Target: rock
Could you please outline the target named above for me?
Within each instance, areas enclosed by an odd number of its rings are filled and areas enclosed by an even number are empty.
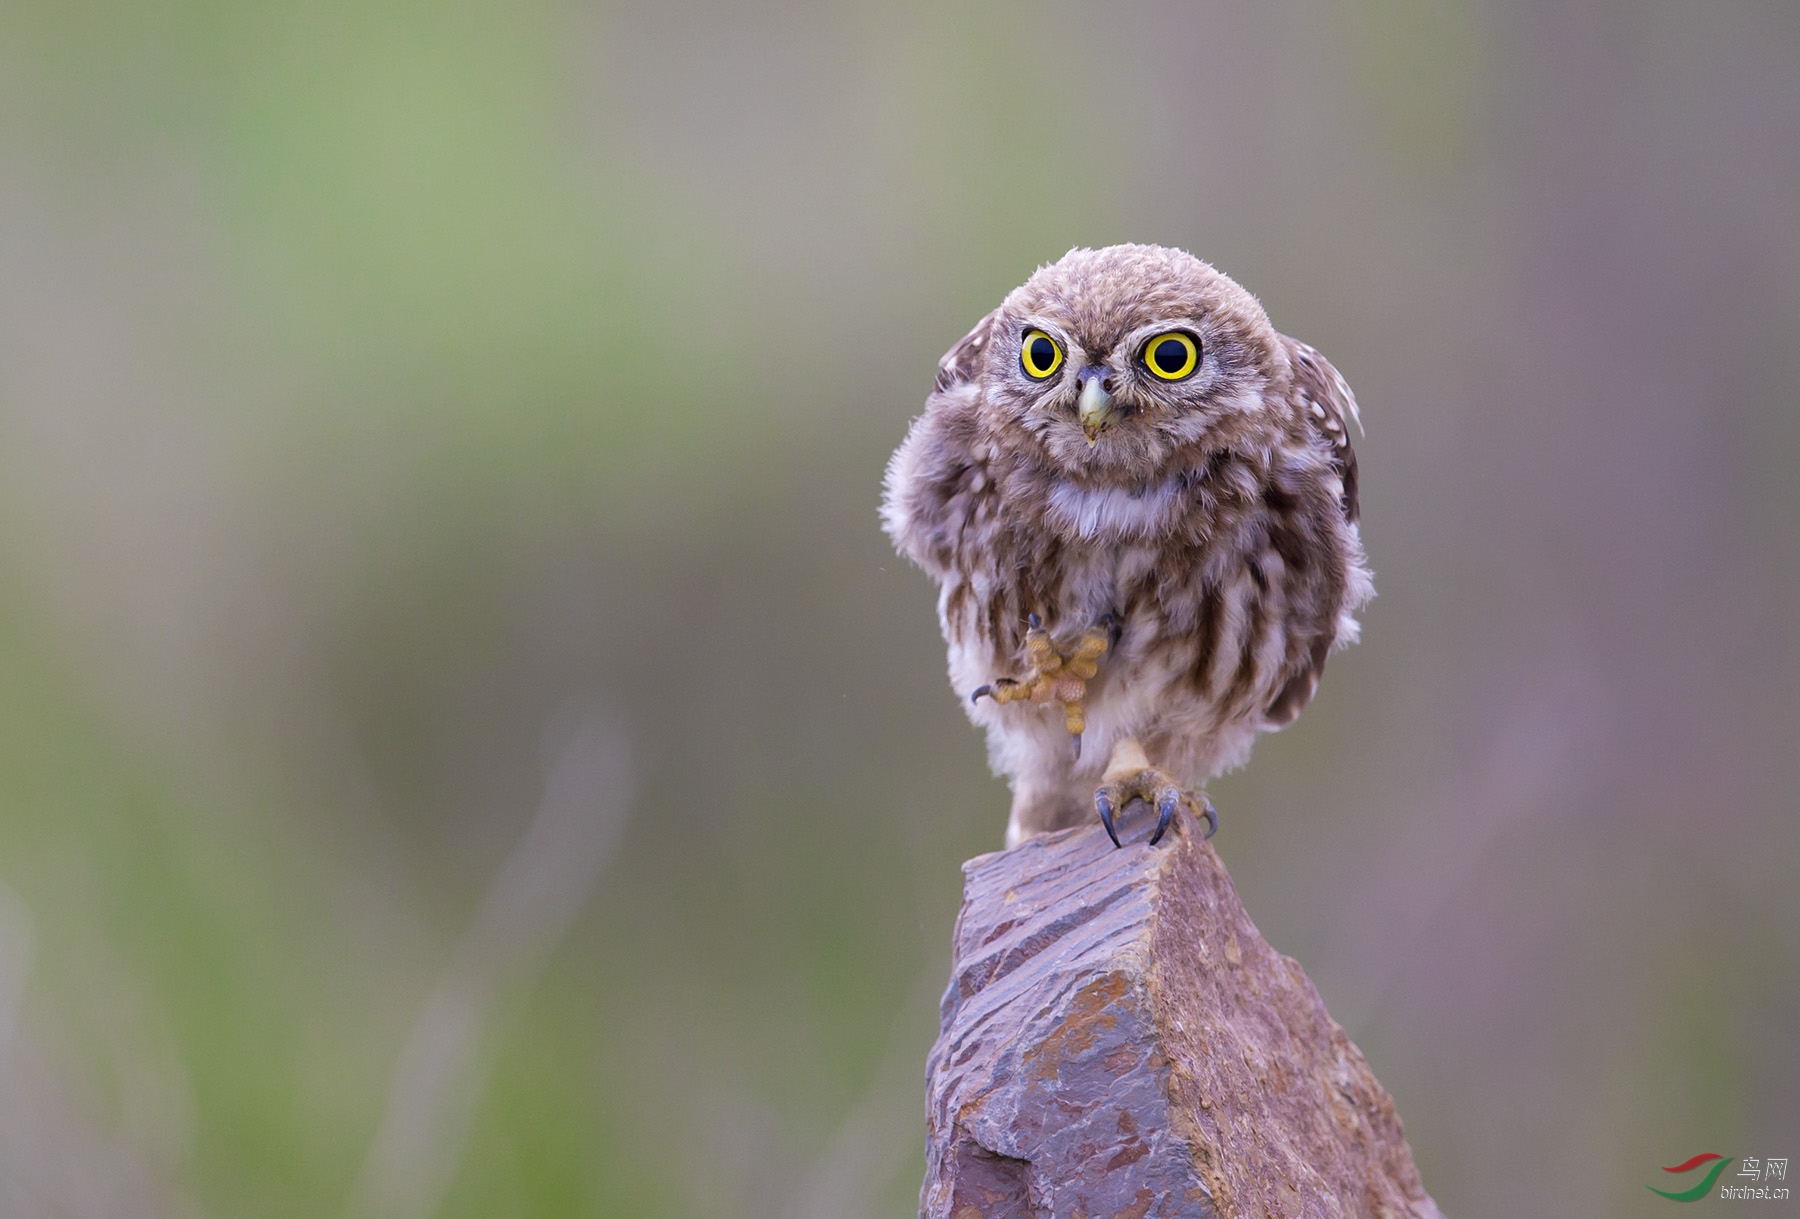
[[[965,899],[955,930],[953,975],[941,1008],[941,1032],[928,1061],[928,1146],[920,1214],[931,1219],[1116,1219],[1386,1216],[1440,1219],[1422,1184],[1393,1104],[1295,961],[1272,950],[1249,920],[1219,859],[1185,810],[1159,846],[1145,846],[1149,817],[1135,804],[1116,850],[1098,825],[1050,834],[965,863]]]

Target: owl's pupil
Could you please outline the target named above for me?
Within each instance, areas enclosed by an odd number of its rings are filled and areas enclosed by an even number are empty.
[[[1158,343],[1153,352],[1153,357],[1159,369],[1165,373],[1173,375],[1179,372],[1187,362],[1187,353],[1185,347],[1177,340],[1169,339]]]
[[[1029,354],[1030,362],[1034,370],[1045,370],[1050,367],[1054,359],[1054,349],[1052,344],[1047,338],[1040,336],[1031,341]]]

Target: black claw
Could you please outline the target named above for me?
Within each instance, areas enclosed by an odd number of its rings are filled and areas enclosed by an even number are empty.
[[[1122,635],[1124,623],[1122,618],[1111,610],[1101,616],[1098,625],[1104,627],[1107,633],[1109,649],[1116,648]]]
[[[1113,810],[1109,801],[1103,791],[1097,791],[1095,797],[1096,806],[1103,825],[1116,848],[1122,848],[1122,844],[1116,831],[1113,818]]]
[[[1073,758],[1078,761],[1080,759],[1082,747],[1082,733],[1071,733],[1073,746]]]
[[[972,703],[978,702],[981,697],[985,695],[991,697],[993,696],[993,688],[991,684],[984,684],[973,691],[970,697]]]
[[[1148,840],[1149,845],[1154,846],[1160,841],[1173,819],[1179,799],[1176,794],[1171,793],[1164,796],[1159,802],[1158,806],[1159,820],[1155,831]]]
[[[1219,823],[1217,814],[1210,801],[1202,797],[1202,814],[1208,822],[1208,828],[1203,838],[1209,839],[1217,832]]]

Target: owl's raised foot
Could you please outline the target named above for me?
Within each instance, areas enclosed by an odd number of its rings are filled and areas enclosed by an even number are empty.
[[[1186,804],[1194,814],[1207,820],[1206,838],[1211,838],[1218,828],[1217,814],[1204,792],[1186,792],[1167,773],[1149,764],[1140,742],[1127,736],[1116,743],[1101,785],[1095,792],[1095,805],[1103,826],[1116,847],[1123,847],[1114,822],[1115,813],[1133,799],[1143,799],[1158,810],[1158,823],[1147,844],[1154,846],[1163,838],[1180,805]]]
[[[1081,737],[1086,725],[1083,703],[1087,682],[1098,672],[1098,658],[1109,648],[1117,633],[1116,621],[1110,613],[1082,635],[1071,653],[1065,656],[1056,650],[1039,617],[1031,613],[1024,646],[1030,673],[1022,679],[1000,678],[971,692],[971,702],[977,702],[985,695],[1001,705],[1022,700],[1043,704],[1054,700],[1062,704],[1075,756],[1080,757]]]

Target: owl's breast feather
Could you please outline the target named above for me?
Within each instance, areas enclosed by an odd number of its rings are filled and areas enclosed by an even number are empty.
[[[1147,539],[1167,533],[1183,507],[1184,483],[1178,478],[1169,478],[1144,488],[1113,486],[1085,486],[1059,481],[1050,488],[1046,501],[1046,519],[1052,527],[1076,539],[1105,542]]]

